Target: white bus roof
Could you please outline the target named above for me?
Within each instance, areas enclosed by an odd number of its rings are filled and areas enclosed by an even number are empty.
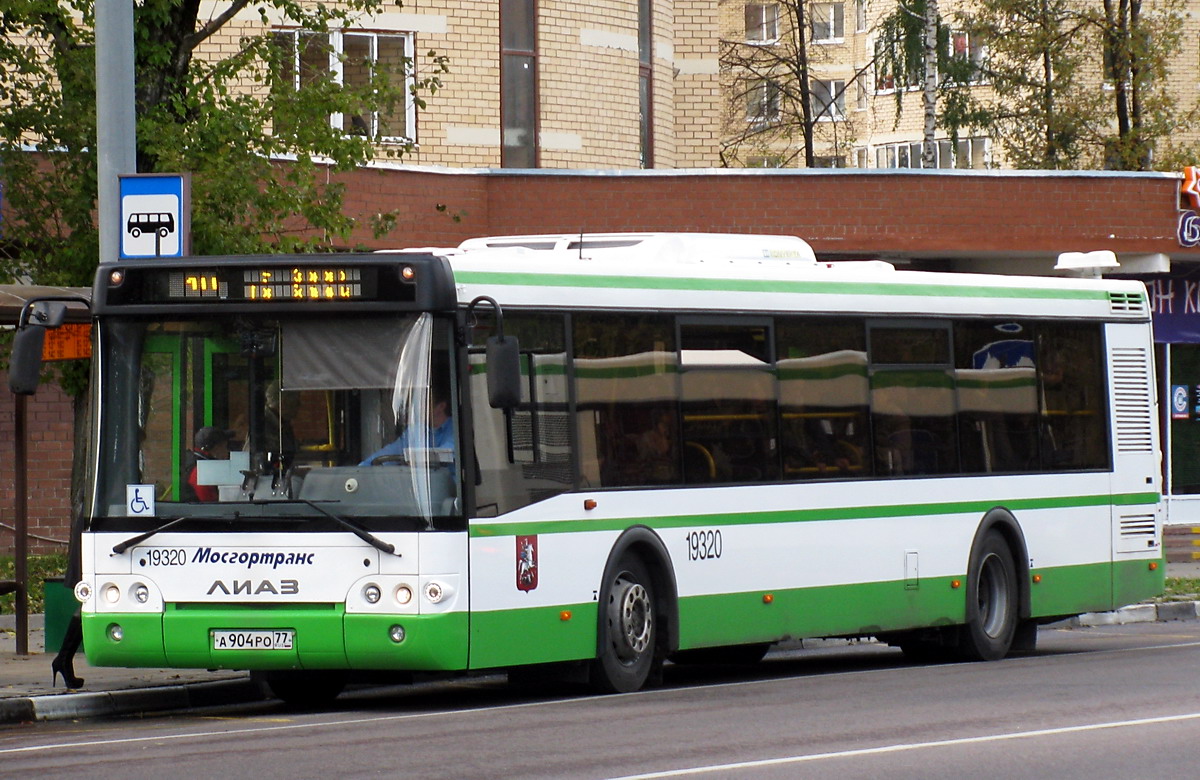
[[[469,239],[456,248],[422,249],[449,259],[461,303],[482,295],[490,295],[506,306],[669,310],[702,312],[757,311],[933,316],[1076,317],[1146,321],[1150,313],[1144,284],[1138,281],[900,270],[882,261],[818,262],[809,244],[796,236],[649,232],[637,233],[569,234],[499,236]]]
[[[797,236],[712,233],[585,233],[505,236],[468,239],[459,245],[459,249],[468,252],[487,249],[498,250],[522,250],[533,253],[547,252],[570,253],[582,259],[640,262],[679,263],[723,259],[757,260],[768,259],[787,260],[810,264],[816,264],[815,254],[807,242]]]

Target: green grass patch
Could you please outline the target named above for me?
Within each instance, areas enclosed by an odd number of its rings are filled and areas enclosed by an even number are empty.
[[[1200,578],[1189,578],[1167,577],[1165,583],[1165,589],[1162,599],[1169,601],[1181,601],[1200,600]]]
[[[32,555],[28,558],[27,567],[29,588],[28,599],[28,612],[32,614],[44,612],[44,594],[43,579],[50,577],[62,577],[66,569],[67,559],[65,554]],[[15,580],[15,558],[11,556],[0,556],[0,580]],[[15,614],[15,592],[0,596],[0,614]]]

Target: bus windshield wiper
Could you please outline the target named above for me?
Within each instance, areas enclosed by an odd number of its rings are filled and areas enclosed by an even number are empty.
[[[128,539],[116,545],[112,548],[114,554],[121,554],[131,547],[177,524],[186,520],[195,519],[188,517],[178,517],[172,519],[156,528]]]
[[[302,503],[318,511],[333,520],[338,524],[375,548],[385,553],[403,557],[396,550],[395,546],[380,539],[362,527],[341,516],[322,507],[318,503],[308,499],[300,498],[294,498],[280,501],[252,501],[251,504],[263,504]]]

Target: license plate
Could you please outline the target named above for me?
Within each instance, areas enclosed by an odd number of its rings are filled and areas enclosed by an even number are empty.
[[[294,630],[217,630],[212,632],[213,650],[290,650],[293,646]]]

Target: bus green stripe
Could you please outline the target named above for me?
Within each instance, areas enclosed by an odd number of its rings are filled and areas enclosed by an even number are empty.
[[[590,520],[584,519],[503,523],[473,521],[470,527],[470,536],[478,538],[525,535],[624,530],[632,525],[643,525],[657,529],[720,525],[726,526],[751,525],[957,514],[982,514],[998,506],[1014,511],[1097,506],[1125,506],[1155,504],[1161,499],[1158,493],[1130,493],[1132,494],[1048,497],[1002,501],[973,501],[788,510],[767,512],[745,512],[733,514],[708,514]]]
[[[872,389],[877,390],[889,388],[940,389],[954,389],[954,381],[945,370],[936,369],[934,370],[888,370],[876,372],[871,378]]]
[[[457,270],[455,274],[455,282],[470,284],[510,286],[669,290],[810,294],[904,296],[949,296],[961,298],[1009,298],[1051,300],[1083,300],[1108,301],[1108,292],[1103,290],[1083,289],[994,287],[899,283],[891,284],[863,282],[793,281],[774,279],[708,279],[704,278],[497,272]]]
[[[840,365],[818,368],[795,368],[779,369],[778,374],[780,381],[797,380],[824,380],[835,379],[847,376],[858,377],[866,377],[868,373],[867,366],[863,364],[844,364]]]
[[[1000,380],[992,379],[982,380],[969,378],[959,374],[956,378],[957,388],[970,388],[993,389],[1012,388],[1031,389],[1036,387],[1036,380],[1032,378],[1016,378]]]

